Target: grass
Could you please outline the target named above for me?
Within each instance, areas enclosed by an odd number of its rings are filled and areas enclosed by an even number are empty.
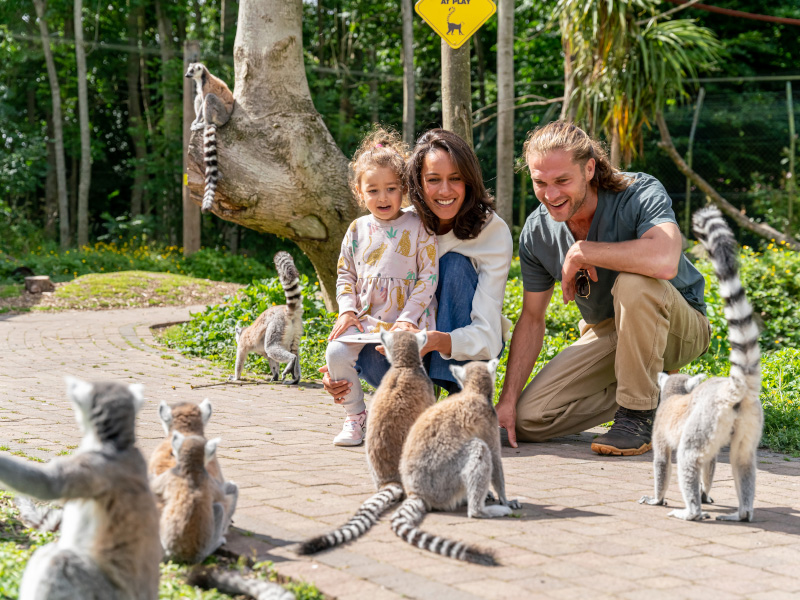
[[[0,285],[0,298],[14,298],[19,296],[23,293],[24,289],[24,284],[10,284],[8,285]]]
[[[0,490],[0,598],[17,598],[24,568],[34,551],[38,548],[55,540],[57,535],[51,533],[45,533],[25,527],[19,520],[19,514],[12,500],[14,495]],[[185,580],[191,568],[170,562],[161,563],[159,594],[160,600],[234,600],[234,597],[213,590],[209,591],[199,589],[187,584]],[[323,600],[324,596],[312,584],[290,581],[282,584],[296,595],[297,600]],[[278,577],[270,563],[258,563],[252,566],[253,574],[259,578],[276,581]],[[217,557],[212,556],[205,564],[212,564],[218,561]],[[238,568],[244,565],[224,565]]]

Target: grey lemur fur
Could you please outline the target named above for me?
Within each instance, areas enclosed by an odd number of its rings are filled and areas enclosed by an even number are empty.
[[[191,585],[207,589],[214,588],[223,593],[233,595],[246,595],[258,600],[294,600],[296,595],[277,584],[243,576],[241,572],[207,567],[197,567],[190,573],[188,581]]]
[[[205,190],[201,208],[202,212],[207,213],[213,206],[219,174],[217,160],[216,127],[226,125],[233,111],[234,97],[227,85],[220,79],[211,74],[202,63],[192,63],[188,66],[185,76],[194,80],[196,84],[195,109],[196,118],[191,125],[191,131],[204,129]]]
[[[402,482],[407,498],[392,516],[392,528],[398,536],[415,546],[452,558],[485,565],[497,565],[492,554],[458,542],[424,532],[418,526],[430,509],[453,510],[467,501],[467,513],[469,518],[489,518],[507,516],[520,504],[506,498],[497,415],[492,403],[496,370],[499,359],[486,362],[471,362],[464,366],[451,366],[451,370],[462,390],[425,411],[411,428],[404,446],[400,466]],[[501,505],[485,506],[490,484],[494,487]]]
[[[249,326],[245,328],[237,325],[235,331],[237,346],[235,370],[232,381],[238,381],[249,353],[254,352],[268,359],[273,381],[285,378],[287,374],[292,373],[294,378],[288,384],[297,384],[301,377],[299,354],[299,345],[303,332],[303,311],[302,292],[299,282],[299,274],[289,253],[282,251],[275,254],[274,260],[279,279],[284,289],[286,304],[272,307],[266,310]],[[279,363],[287,363],[281,377]]]
[[[99,600],[155,600],[158,596],[159,566],[161,551],[158,535],[158,514],[153,496],[147,484],[146,464],[135,444],[135,418],[144,401],[141,385],[124,385],[112,382],[90,383],[67,377],[67,394],[74,406],[84,438],[73,456],[58,458],[40,467],[0,455],[0,482],[9,489],[44,500],[65,500],[60,536],[57,541],[39,548],[28,561],[20,587],[19,600],[43,600],[76,598]]]
[[[433,384],[424,370],[419,352],[427,340],[427,333],[395,332],[381,332],[381,340],[391,365],[374,394],[368,415],[366,438],[366,451],[368,467],[378,491],[363,503],[355,515],[344,525],[329,533],[303,542],[298,550],[299,554],[312,554],[358,538],[371,528],[385,511],[400,500],[403,495],[399,466],[402,448],[409,431],[419,416],[435,403]]]
[[[720,294],[725,302],[725,314],[728,321],[731,348],[729,377],[713,377],[701,383],[689,380],[686,375],[660,375],[659,382],[662,388],[662,402],[657,411],[653,434],[655,497],[642,496],[640,503],[663,505],[670,475],[672,450],[676,450],[679,486],[686,506],[681,510],[673,510],[668,515],[691,521],[710,517],[701,508],[701,502],[711,502],[709,495],[717,455],[724,445],[730,444],[730,459],[739,505],[738,510],[731,514],[717,516],[717,520],[749,521],[753,520],[756,470],[756,453],[763,427],[763,412],[759,397],[761,383],[759,333],[738,274],[736,241],[718,209],[711,207],[696,212],[693,219],[694,232],[707,251],[720,284]],[[687,392],[681,394],[681,384]]]
[[[206,466],[215,456],[219,438],[208,441],[197,435],[184,435],[177,431],[171,431],[172,446],[176,465],[151,480],[151,488],[155,494],[160,511],[160,536],[166,557],[179,562],[194,564],[201,562],[225,542],[224,534],[230,523],[238,496],[238,490],[235,485],[229,486],[222,484],[208,474]]]

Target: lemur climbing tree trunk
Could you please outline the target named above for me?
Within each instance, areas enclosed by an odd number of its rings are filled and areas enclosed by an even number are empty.
[[[360,211],[348,187],[348,161],[336,144],[312,102],[303,62],[301,29],[302,0],[240,0],[238,25],[234,49],[235,80],[234,95],[236,102],[230,121],[216,132],[220,178],[212,211],[219,217],[260,232],[271,233],[293,240],[310,259],[316,270],[328,310],[336,310],[335,295],[336,267],[341,241],[348,226]],[[194,131],[191,138],[188,165],[188,181],[193,202],[201,204],[204,186],[202,131]]]

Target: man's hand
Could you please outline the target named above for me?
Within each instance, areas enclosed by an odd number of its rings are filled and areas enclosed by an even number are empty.
[[[513,448],[517,448],[515,424],[516,420],[516,401],[512,399],[502,397],[502,394],[495,408],[498,418],[499,426],[507,430],[509,443]]]
[[[569,250],[566,254],[562,271],[562,278],[561,285],[563,303],[567,304],[575,299],[575,281],[578,271],[583,270],[587,271],[591,280],[595,282],[599,280],[595,266],[587,263],[580,249],[580,242],[576,242]]]
[[[324,374],[322,381],[323,386],[326,391],[333,396],[335,403],[342,404],[345,396],[350,392],[352,385],[348,380],[340,380],[334,381],[330,379],[327,366],[324,366],[319,368],[319,372]]]
[[[349,311],[339,315],[329,336],[327,341],[332,341],[344,333],[349,328],[354,326],[357,328],[363,333],[364,329],[362,324],[356,317],[354,312]]]

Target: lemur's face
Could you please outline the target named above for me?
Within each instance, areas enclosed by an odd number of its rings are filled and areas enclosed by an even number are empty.
[[[202,76],[204,68],[202,63],[191,63],[188,67],[185,76],[187,78],[200,79]]]

